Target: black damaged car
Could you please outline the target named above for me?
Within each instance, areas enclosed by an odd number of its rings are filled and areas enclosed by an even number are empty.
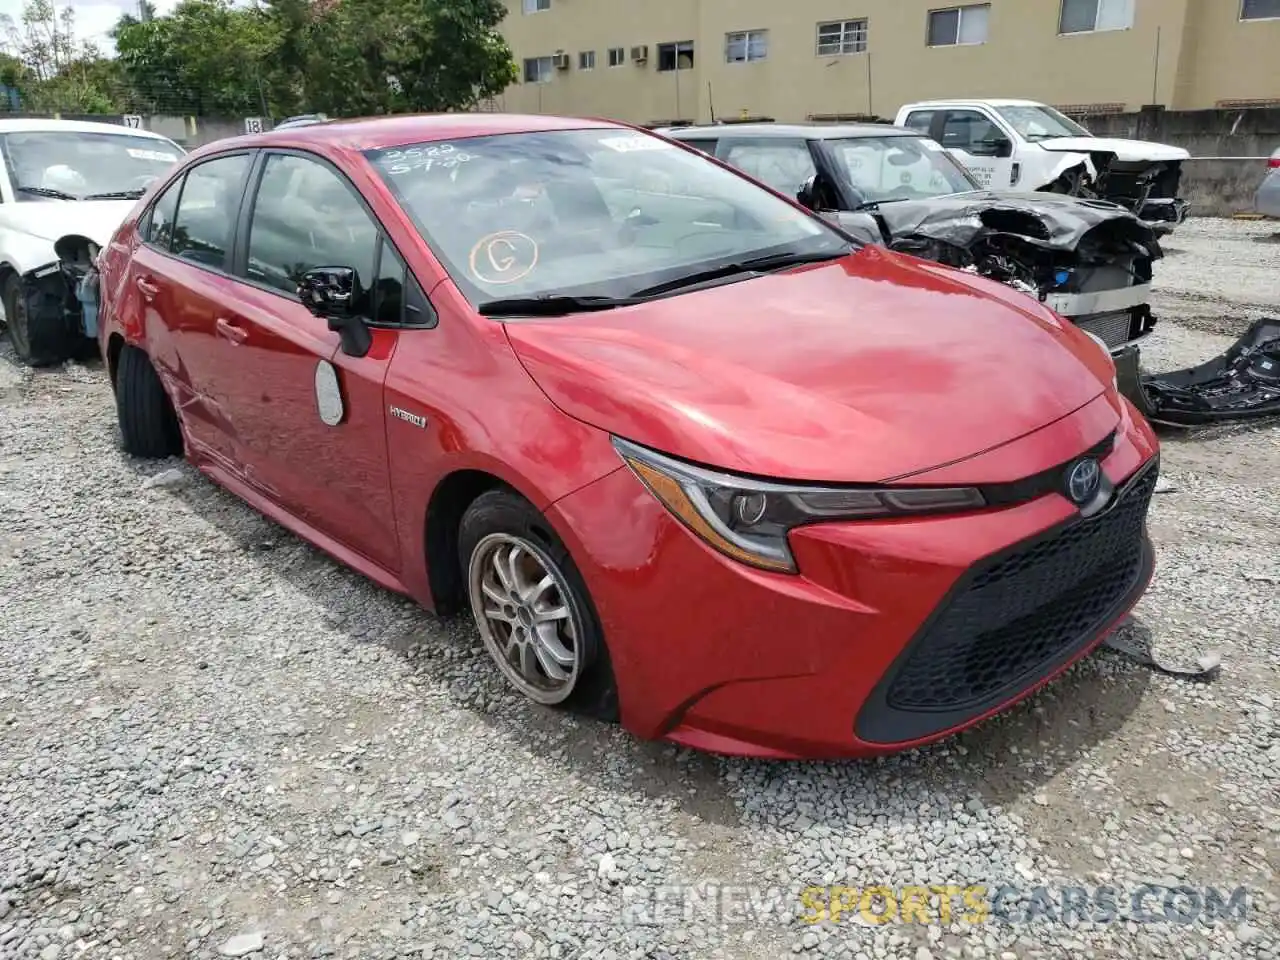
[[[768,122],[665,128],[656,132],[707,153],[827,217],[855,238],[987,276],[1026,292],[1101,340],[1115,354],[1149,334],[1156,322],[1149,304],[1153,262],[1164,255],[1153,230],[1119,204],[1055,194],[986,190],[933,139],[913,130],[882,124],[780,124]]]

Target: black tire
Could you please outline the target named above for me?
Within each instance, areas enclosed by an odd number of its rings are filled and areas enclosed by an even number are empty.
[[[472,502],[461,520],[458,540],[462,579],[469,607],[471,599],[469,568],[477,547],[491,535],[502,534],[525,540],[539,548],[544,558],[553,561],[569,590],[562,600],[577,621],[578,674],[568,697],[554,706],[602,721],[616,722],[619,717],[617,689],[600,620],[584,581],[565,546],[542,515],[525,499],[507,488],[484,492]],[[484,637],[484,628],[477,617],[477,627]],[[513,689],[520,690],[504,675]]]
[[[118,421],[125,451],[132,456],[156,459],[182,455],[183,449],[182,436],[173,406],[148,356],[140,349],[127,345],[121,349],[116,374],[116,401]]]
[[[74,351],[75,345],[73,341],[81,338],[72,336],[65,314],[60,293],[46,280],[28,283],[15,273],[10,273],[4,282],[3,293],[5,314],[9,337],[18,358],[25,364],[32,367],[43,367],[57,364],[69,358]],[[61,275],[53,277],[57,282],[61,282]]]

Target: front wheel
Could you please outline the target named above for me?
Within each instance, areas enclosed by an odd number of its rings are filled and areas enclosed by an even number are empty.
[[[566,548],[532,504],[510,491],[497,490],[481,494],[466,511],[459,530],[460,557],[472,612],[485,647],[510,685],[536,703],[569,709],[604,720],[617,720],[617,692],[600,623],[584,583]]]
[[[60,304],[53,293],[42,284],[29,284],[16,274],[10,273],[3,284],[3,298],[6,324],[10,340],[18,359],[27,366],[38,367],[50,366],[71,357],[72,345]]]

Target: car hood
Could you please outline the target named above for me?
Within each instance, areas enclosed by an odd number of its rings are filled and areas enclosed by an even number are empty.
[[[695,462],[744,473],[799,480],[871,482],[892,479],[973,456],[1037,430],[1077,410],[1104,392],[1111,378],[1107,358],[1086,336],[1029,298],[997,283],[870,245],[843,259],[609,311],[545,320],[508,321],[505,328],[516,354],[551,401],[571,416],[619,436]]]
[[[1185,149],[1169,145],[1145,141],[1096,137],[1063,137],[1036,141],[1035,145],[1052,152],[1077,152],[1081,153],[1104,152],[1114,153],[1118,161],[1125,162],[1145,161],[1160,162],[1184,161],[1190,158],[1190,153]]]
[[[0,223],[10,229],[53,242],[68,234],[78,234],[86,237],[101,246],[106,246],[111,236],[135,205],[136,200],[84,201],[47,200],[0,205]]]
[[[887,243],[911,239],[940,240],[966,249],[993,232],[1015,234],[1040,247],[1064,252],[1075,250],[1087,235],[1103,235],[1146,245],[1159,255],[1154,232],[1130,211],[1113,202],[1040,192],[978,190],[923,199],[887,202],[871,212],[843,212],[830,216],[849,233],[867,242]]]

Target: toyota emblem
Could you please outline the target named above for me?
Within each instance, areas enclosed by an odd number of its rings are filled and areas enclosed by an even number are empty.
[[[1078,505],[1084,506],[1097,495],[1101,480],[1100,463],[1095,459],[1090,457],[1078,460],[1069,469],[1066,479],[1066,491],[1070,499]]]

